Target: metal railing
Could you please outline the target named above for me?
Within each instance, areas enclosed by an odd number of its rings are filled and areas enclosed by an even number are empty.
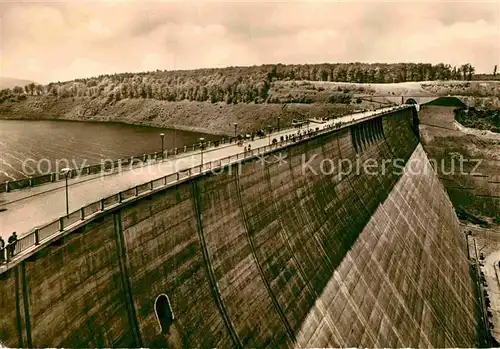
[[[109,161],[83,167],[78,169],[74,169],[68,173],[68,179],[74,179],[89,175],[93,175],[110,170],[107,174],[111,174],[115,173],[124,167],[127,169],[131,169],[152,164],[154,163],[188,156],[200,149],[200,143],[178,148],[167,149],[163,151],[152,153],[126,157],[109,162]],[[57,182],[66,179],[63,173],[53,172],[53,173],[10,181],[0,183],[0,193],[39,186],[45,184]],[[204,142],[205,151],[209,152],[225,146],[235,145],[233,136],[228,138],[222,138],[218,140]]]
[[[41,227],[37,228],[32,232],[24,235],[19,238],[14,246],[14,256],[18,255],[24,251],[41,244],[46,240],[70,229],[76,228],[101,213],[126,203],[178,184],[187,180],[218,169],[236,164],[249,159],[262,156],[266,154],[286,147],[291,144],[306,140],[356,124],[407,107],[397,107],[387,111],[376,113],[361,119],[325,126],[319,130],[312,130],[308,133],[286,137],[268,145],[235,154],[186,169],[160,177],[150,181],[122,191],[80,208],[66,216],[62,216]],[[6,256],[8,261],[12,257]],[[8,243],[7,248],[12,245]]]

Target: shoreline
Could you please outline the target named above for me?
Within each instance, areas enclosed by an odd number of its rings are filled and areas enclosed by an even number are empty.
[[[190,126],[182,125],[177,125],[166,127],[160,125],[156,123],[142,123],[128,122],[125,120],[118,120],[88,119],[80,120],[72,118],[62,117],[56,118],[52,117],[44,118],[46,117],[37,118],[33,118],[20,116],[10,117],[4,117],[0,112],[0,121],[4,120],[27,121],[61,121],[65,122],[86,123],[96,123],[103,124],[101,123],[114,124],[120,124],[136,126],[143,127],[152,127],[162,129],[176,130],[183,131],[207,134],[224,137],[231,136],[231,134],[220,131],[213,130],[201,127]]]

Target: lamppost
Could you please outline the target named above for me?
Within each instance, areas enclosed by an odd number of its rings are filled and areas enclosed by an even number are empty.
[[[177,154],[176,149],[177,149],[176,144],[176,130],[174,127],[174,144],[175,154]]]
[[[60,171],[65,175],[65,187],[66,205],[66,215],[69,216],[69,208],[68,189],[68,176],[72,169],[70,168],[64,168]]]
[[[237,125],[238,125],[235,121],[234,125],[235,131],[235,138],[237,135]]]
[[[202,137],[198,139],[200,140],[200,146],[201,150],[200,148],[201,158],[201,169],[203,166],[203,154],[204,142],[204,138]]]
[[[271,126],[269,125],[267,126],[268,130],[268,140],[270,146],[271,143],[270,137],[271,135]]]
[[[165,134],[163,133],[160,134],[161,140],[161,148],[162,158],[164,158],[164,138]]]
[[[280,132],[280,117],[278,117],[277,120],[278,122],[277,131]]]

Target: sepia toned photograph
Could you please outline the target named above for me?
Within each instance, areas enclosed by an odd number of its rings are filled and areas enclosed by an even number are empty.
[[[0,0],[0,348],[500,348],[500,58],[500,1],[260,0]]]

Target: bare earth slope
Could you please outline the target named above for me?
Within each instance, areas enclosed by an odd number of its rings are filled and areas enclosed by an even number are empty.
[[[320,118],[327,116],[338,116],[346,114],[355,109],[351,106],[340,104],[263,104],[245,103],[233,104],[183,101],[179,102],[172,102],[149,99],[126,99],[112,103],[107,103],[105,99],[92,98],[57,99],[36,96],[19,103],[11,105],[8,111],[0,111],[0,118],[9,119],[58,119],[88,121],[111,121],[142,125],[190,130],[218,134],[234,134],[233,122],[238,123],[238,132],[249,132],[260,129],[268,125],[276,127],[278,116],[282,125],[290,124],[293,119]]]

